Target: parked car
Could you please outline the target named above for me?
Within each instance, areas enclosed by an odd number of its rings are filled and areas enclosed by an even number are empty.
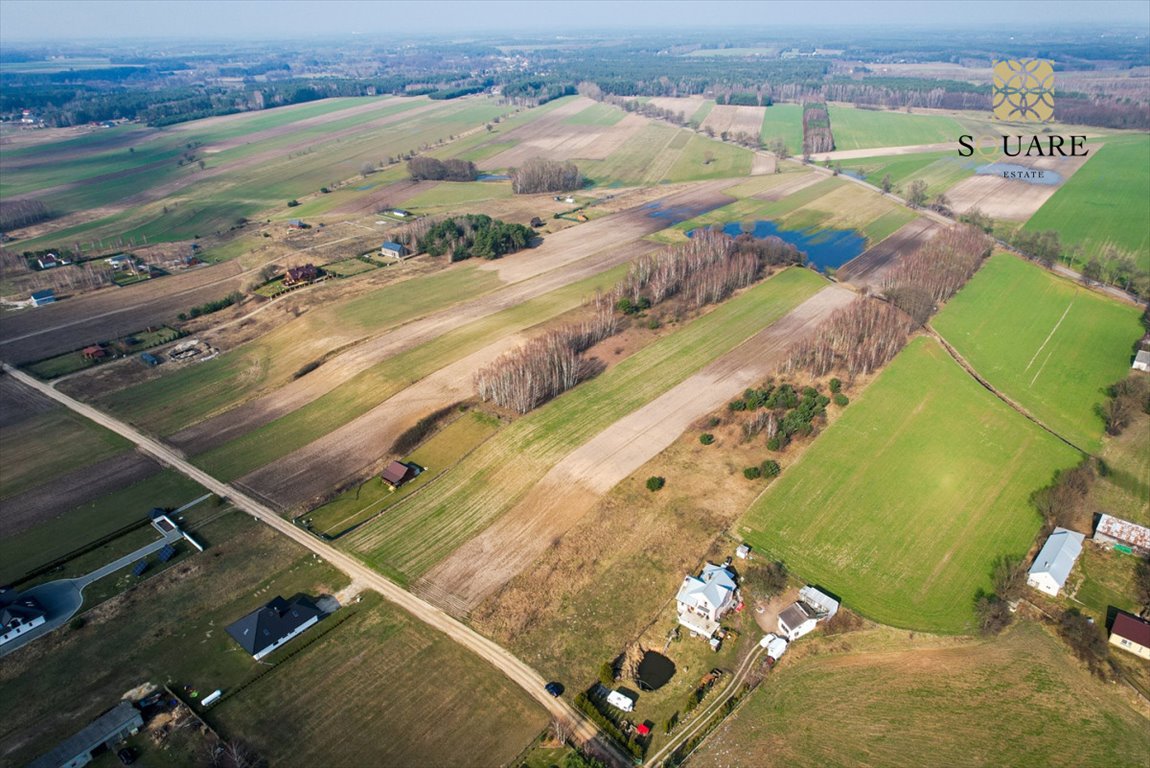
[[[557,682],[548,682],[545,687],[545,690],[554,697],[558,697],[563,694],[564,689],[563,685]]]
[[[123,765],[132,765],[136,760],[136,753],[134,749],[130,747],[124,747],[117,752],[117,756]]]

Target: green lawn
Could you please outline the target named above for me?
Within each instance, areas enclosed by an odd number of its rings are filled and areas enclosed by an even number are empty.
[[[0,453],[2,465],[0,472],[0,498],[4,498],[50,480],[55,475],[93,464],[130,448],[131,442],[68,410],[53,408],[0,431]]]
[[[933,196],[946,191],[960,181],[973,175],[977,164],[957,156],[955,152],[923,153],[842,161],[842,168],[859,172],[871,185],[880,186],[885,175],[889,175],[896,188],[903,188],[914,180],[921,179],[927,183],[928,195]]]
[[[802,106],[797,104],[774,104],[766,109],[760,135],[761,139],[764,144],[775,138],[781,138],[785,141],[787,148],[791,155],[802,155]]]
[[[486,662],[459,647],[455,642],[371,594],[351,617],[270,674],[212,708],[208,719],[230,734],[239,734],[273,765],[396,766],[505,765],[524,749],[547,723],[547,713],[518,686]],[[325,621],[339,619],[339,612]]]
[[[1097,481],[1091,491],[1090,503],[1094,508],[1106,511],[1117,517],[1150,527],[1150,416],[1138,413],[1129,427],[1119,437],[1105,436],[1099,456],[1108,466],[1108,473]]]
[[[881,110],[868,110],[829,104],[828,109],[836,150],[846,150],[914,145],[952,141],[957,142],[959,136],[967,131],[958,122],[948,116],[913,114]]]
[[[171,470],[164,471],[70,510],[60,510],[58,516],[45,521],[22,533],[0,539],[0,584],[10,583],[36,568],[146,517],[152,508],[159,507],[177,508],[202,495],[204,491],[198,484]]]
[[[165,435],[233,406],[269,388],[283,386],[302,367],[332,349],[494,289],[500,284],[494,272],[478,270],[470,263],[395,283],[352,299],[316,308],[263,336],[213,360],[166,372],[157,378],[101,397],[97,404],[141,426]]]
[[[648,185],[696,180],[746,176],[750,172],[752,153],[746,149],[712,140],[663,124],[651,123],[632,135],[623,145],[604,160],[579,160],[578,164],[584,175],[600,186]],[[709,152],[711,163],[705,163]]]
[[[357,374],[326,394],[289,414],[194,459],[198,464],[219,477],[236,478],[273,461],[331,432],[405,388],[451,363],[499,339],[524,330],[578,307],[597,289],[607,289],[623,276],[629,266],[621,265],[602,274],[593,276],[459,327],[430,342],[385,360]]]
[[[469,453],[497,432],[500,425],[498,419],[476,412],[471,412],[460,417],[434,435],[403,460],[413,463],[424,469],[417,477],[393,491],[377,474],[364,483],[341,494],[332,501],[310,512],[306,516],[310,529],[335,538],[351,528],[379,514],[413,493],[423,488],[457,463]]]
[[[627,115],[622,109],[605,103],[593,103],[583,110],[565,119],[564,123],[575,125],[589,125],[605,127],[615,125]]]
[[[988,381],[1063,436],[1089,452],[1098,451],[1104,424],[1094,407],[1105,399],[1101,390],[1127,375],[1132,357],[1132,346],[1142,333],[1136,308],[1113,301],[1013,256],[1001,253],[992,257],[935,319],[933,325]]]
[[[421,574],[508,509],[562,457],[629,413],[654,399],[782,316],[827,284],[810,270],[788,269],[742,293],[648,346],[596,378],[583,383],[502,430],[459,465],[444,482],[437,483],[343,540],[375,567],[405,582]]]
[[[748,510],[739,528],[750,543],[768,556],[782,559],[794,573],[839,595],[847,606],[881,623],[929,631],[962,632],[971,629],[975,591],[989,588],[992,564],[998,555],[1024,555],[1040,525],[1039,515],[1028,503],[1029,494],[1050,482],[1054,470],[1075,464],[1080,455],[1003,404],[967,375],[933,339],[916,338],[810,447]]]
[[[1064,243],[1082,245],[1087,255],[1098,254],[1111,245],[1135,257],[1142,270],[1150,272],[1150,229],[1147,225],[1146,206],[1150,196],[1150,136],[1144,135],[1105,138],[1105,146],[1091,150],[1091,158],[1026,222],[1025,228],[1032,231],[1057,230]]]
[[[510,181],[476,181],[474,182],[439,182],[432,185],[426,191],[422,191],[407,200],[404,204],[407,208],[413,209],[418,213],[445,211],[476,202],[511,197],[513,193]]]
[[[738,755],[737,764],[833,767],[950,765],[957,766],[1097,766],[1140,768],[1150,763],[1150,730],[1145,717],[1109,684],[1096,679],[1071,657],[1063,644],[1041,627],[1027,621],[994,640],[940,648],[907,636],[881,643],[861,634],[846,635],[835,646],[820,642],[819,653],[784,660],[735,715],[726,722],[691,759],[691,765],[708,768],[731,765],[731,755]]]

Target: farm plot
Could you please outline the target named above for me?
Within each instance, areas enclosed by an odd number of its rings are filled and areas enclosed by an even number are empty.
[[[558,161],[579,158],[603,160],[608,157],[649,122],[635,114],[626,114],[616,108],[596,103],[583,97],[573,98],[530,122],[502,134],[500,141],[514,141],[515,145],[501,153],[481,159],[478,164],[482,169],[489,170],[514,167],[535,156]],[[612,123],[607,118],[613,112],[624,116]],[[586,117],[580,118],[585,112],[590,112]]]
[[[273,765],[507,765],[547,723],[547,713],[518,687],[491,666],[378,598],[369,597],[353,616],[275,671],[213,708],[211,718],[229,732],[239,732]]]
[[[926,182],[928,196],[933,197],[938,194],[946,192],[957,183],[973,175],[977,163],[968,158],[958,157],[955,151],[948,151],[878,157],[855,160],[848,160],[841,162],[843,168],[859,174],[868,182],[878,187],[887,175],[897,189],[902,189],[912,181],[920,179]]]
[[[767,108],[763,107],[722,105],[717,105],[713,107],[700,127],[704,130],[711,129],[716,136],[725,133],[733,137],[743,133],[753,137],[760,137]]]
[[[696,114],[703,108],[704,104],[709,103],[713,105],[714,101],[709,101],[702,95],[683,97],[654,97],[647,100],[648,103],[660,109],[667,110],[677,115],[684,115],[688,121],[693,120]]]
[[[955,213],[964,213],[977,207],[985,214],[995,219],[1003,219],[1009,221],[1026,221],[1057,193],[1059,186],[1054,184],[1034,184],[997,175],[975,175],[958,182],[946,194]],[[1061,184],[1065,184],[1091,157],[1052,157],[1011,159],[1011,164],[1038,171],[1051,171],[1062,176]]]
[[[1056,191],[1026,223],[1025,229],[1036,231],[1052,229],[1058,231],[1063,242],[1082,245],[1087,256],[1100,253],[1109,245],[1134,255],[1144,271],[1150,268],[1150,233],[1146,225],[1145,201],[1150,197],[1150,136],[1108,137],[1104,146],[1092,149],[1088,162]],[[1099,189],[1105,189],[1107,194],[1098,194]]]
[[[1031,493],[1050,482],[1053,471],[1075,464],[1081,455],[1007,407],[970,377],[931,338],[916,338],[897,358],[748,510],[738,530],[765,555],[784,560],[793,572],[840,595],[847,606],[877,621],[901,627],[943,632],[967,632],[973,624],[973,599],[977,589],[989,589],[992,566],[996,556],[1025,554],[1041,522],[1028,500]]]
[[[171,682],[175,688],[188,683],[202,692],[233,689],[268,668],[244,654],[221,628],[278,595],[288,597],[301,591],[311,595],[333,594],[347,585],[346,577],[289,540],[243,514],[232,512],[195,528],[196,537],[207,544],[209,550],[144,581],[122,595],[81,614],[86,624],[79,631],[65,628],[40,639],[8,657],[0,667],[0,717],[6,725],[0,735],[0,762],[21,766],[77,731],[77,723],[88,723],[142,681]],[[163,764],[161,748],[150,747],[156,751],[143,760]],[[349,705],[369,709],[373,701],[354,701]],[[189,757],[184,764],[192,764],[199,757]]]
[[[692,764],[712,768],[731,765],[731,754],[750,764],[808,766],[911,766],[923,763],[922,745],[930,744],[929,762],[941,765],[1071,765],[1144,766],[1150,759],[1150,736],[1145,705],[1137,707],[1071,659],[1061,642],[1036,624],[1023,623],[996,640],[941,646],[921,637],[885,636],[881,631],[853,635],[837,649],[823,642],[819,654],[785,659],[739,711],[723,724],[691,760]],[[811,722],[834,723],[834,728],[811,728]],[[1072,740],[1063,737],[1068,731],[1077,734]]]
[[[832,104],[828,108],[836,150],[851,150],[878,147],[905,146],[944,142],[957,142],[959,136],[968,131],[963,126],[951,117],[940,115],[912,114],[890,111],[861,109]]]
[[[118,435],[60,407],[53,407],[0,430],[0,453],[3,457],[3,470],[0,474],[0,498],[5,498],[41,483],[57,474],[93,464],[116,454],[126,453],[132,444]]]
[[[782,139],[791,155],[801,155],[803,146],[802,139],[802,106],[797,104],[775,104],[769,107],[765,108],[760,133],[760,140],[764,145],[774,139]]]
[[[1092,453],[1098,450],[1104,425],[1094,408],[1104,400],[1102,390],[1125,376],[1129,369],[1132,346],[1142,333],[1137,309],[1106,298],[1011,255],[996,254],[985,265],[934,320],[934,326],[984,378],[1069,441]]]
[[[599,186],[639,186],[704,179],[745,176],[750,173],[753,153],[744,148],[703,138],[686,130],[656,123],[646,125],[606,159],[591,161],[581,160],[578,167]]]
[[[766,280],[638,352],[596,378],[578,386],[501,431],[453,470],[451,482],[431,487],[345,539],[348,548],[360,554],[377,568],[406,582],[425,571],[516,503],[558,460],[609,425],[662,394],[809,298],[825,282],[807,270],[791,269]]]

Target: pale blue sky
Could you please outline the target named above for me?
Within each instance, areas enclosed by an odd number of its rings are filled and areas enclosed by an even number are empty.
[[[304,38],[325,35],[402,33],[532,31],[555,33],[599,28],[617,31],[663,28],[685,31],[702,28],[769,29],[781,26],[875,26],[910,25],[926,27],[967,26],[998,27],[1005,31],[1040,25],[1121,24],[1150,31],[1150,3],[1146,0],[1014,0],[966,0],[954,3],[948,0],[827,0],[823,2],[780,0],[697,0],[681,2],[676,0],[470,0],[466,2],[425,0],[137,0],[0,0],[0,40],[44,40],[177,38],[234,39]]]

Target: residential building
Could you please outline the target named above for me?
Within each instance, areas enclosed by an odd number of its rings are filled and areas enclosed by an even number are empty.
[[[814,630],[818,622],[829,619],[835,615],[840,606],[839,601],[815,587],[807,585],[800,590],[798,601],[781,611],[778,618],[778,633],[786,638],[788,642],[792,642]]]
[[[101,747],[111,750],[130,735],[135,734],[143,725],[143,719],[140,712],[129,701],[121,701],[117,706],[102,715],[82,730],[60,743],[56,747],[29,763],[27,768],[78,768],[89,763],[93,758],[93,753]]]
[[[694,632],[709,638],[719,629],[719,620],[725,612],[737,604],[737,585],[734,574],[724,566],[707,563],[698,577],[689,575],[684,578],[677,596],[678,623]]]
[[[1143,526],[1102,513],[1097,523],[1093,538],[1096,543],[1109,545],[1126,553],[1150,554],[1150,528]]]
[[[0,597],[0,646],[46,623],[46,612],[38,601],[31,597],[18,597],[10,600]]]
[[[395,490],[418,474],[412,466],[398,461],[392,461],[389,466],[385,469],[381,476],[383,482]]]
[[[44,289],[46,290],[37,291],[31,294],[31,301],[33,306],[37,307],[56,302],[54,290],[50,289]]]
[[[1143,349],[1138,351],[1132,366],[1133,369],[1145,372],[1150,372],[1150,350]]]
[[[302,266],[294,267],[288,269],[285,274],[282,282],[284,286],[290,286],[309,283],[314,281],[318,276],[318,270],[316,266],[310,263]]]
[[[1120,611],[1116,617],[1112,626],[1110,636],[1110,644],[1148,660],[1150,660],[1150,622]]]
[[[403,245],[399,243],[389,241],[383,243],[380,248],[380,252],[382,256],[400,260],[406,257],[408,254],[407,248]]]
[[[317,623],[324,613],[306,596],[301,594],[293,597],[290,601],[278,596],[261,608],[229,625],[226,630],[230,636],[258,661]]]
[[[1084,535],[1057,526],[1049,537],[1035,559],[1028,573],[1028,585],[1051,596],[1056,596],[1063,587],[1082,549]]]

